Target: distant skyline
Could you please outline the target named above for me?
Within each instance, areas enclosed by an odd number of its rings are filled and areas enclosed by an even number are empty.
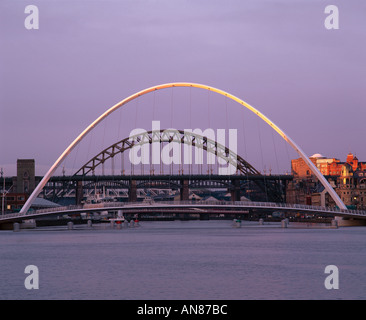
[[[42,1],[2,0],[0,4],[0,164],[7,176],[16,175],[16,159],[32,158],[36,160],[36,175],[43,175],[63,151],[85,127],[111,106],[137,91],[162,83],[184,81],[206,84],[230,92],[257,108],[283,129],[310,156],[317,153],[344,161],[350,151],[362,161],[366,161],[366,62],[366,2],[362,0],[339,1],[301,0],[261,0],[239,1],[185,0],[61,1]],[[325,7],[331,3],[339,7],[340,27],[337,31],[324,28]],[[27,30],[24,25],[26,14],[23,9],[31,3],[39,8],[39,30]],[[203,129],[216,120],[219,127],[224,114],[214,109],[208,122],[202,122]],[[152,120],[141,108],[137,125],[148,125]],[[173,125],[190,126],[176,110]],[[234,109],[230,109],[229,127],[237,126]],[[123,118],[121,128],[133,127],[134,123]],[[169,124],[170,109],[159,113]],[[181,101],[174,104],[184,110],[188,106]],[[284,156],[281,160],[289,168],[288,158]]]

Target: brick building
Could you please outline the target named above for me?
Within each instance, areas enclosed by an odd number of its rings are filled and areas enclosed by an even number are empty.
[[[28,197],[28,195],[24,193],[7,193],[4,200],[5,202],[5,211],[10,211],[12,212],[19,211],[25,203]]]
[[[327,179],[348,208],[366,209],[366,162],[360,162],[354,154],[350,153],[346,156],[346,161],[342,163],[339,159],[333,158],[327,158],[319,154],[315,154],[309,158],[318,169]],[[333,200],[325,190],[318,180],[305,163],[302,158],[291,160],[291,170],[294,177],[293,182],[288,185],[287,192],[287,199],[289,203],[295,203],[313,205],[319,205],[334,206],[335,204]]]
[[[35,159],[17,159],[17,176],[11,178],[11,186],[6,186],[5,188],[8,192],[4,195],[3,193],[1,197],[4,197],[2,208],[5,212],[10,212],[19,211],[25,203],[31,193],[32,193],[36,186],[35,169]]]
[[[35,188],[35,160],[33,159],[18,159],[17,162],[17,171],[16,188],[16,192],[19,193],[23,193],[28,194],[32,193]]]
[[[342,167],[341,175],[338,178],[336,191],[345,205],[351,208],[366,209],[366,169],[363,165],[356,161],[353,161],[353,163],[347,161]]]

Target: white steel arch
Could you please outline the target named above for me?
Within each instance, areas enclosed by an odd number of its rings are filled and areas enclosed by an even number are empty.
[[[141,96],[151,92],[163,89],[175,87],[191,87],[203,89],[211,91],[227,97],[247,108],[259,117],[275,130],[299,155],[305,162],[316,176],[331,196],[340,209],[347,209],[343,202],[321,173],[296,143],[282,130],[263,114],[255,108],[239,98],[231,94],[219,89],[206,85],[196,83],[184,82],[175,82],[154,86],[143,90],[129,96],[113,106],[105,112],[93,122],[68,146],[51,167],[32,193],[20,211],[21,214],[26,214],[34,200],[42,190],[45,185],[58,167],[67,156],[84,137],[96,126],[113,112],[129,102]]]

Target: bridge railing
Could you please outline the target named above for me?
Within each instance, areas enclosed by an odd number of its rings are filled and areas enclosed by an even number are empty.
[[[113,202],[99,203],[95,205],[95,208],[113,208],[122,207],[126,206],[143,207],[148,203],[151,205],[164,206],[168,206],[173,204],[178,205],[191,205],[195,204],[200,205],[219,205],[226,206],[230,205],[237,206],[249,206],[271,208],[271,209],[280,208],[287,208],[304,210],[309,210],[338,213],[346,213],[360,215],[366,215],[366,211],[361,210],[343,209],[338,208],[334,207],[316,206],[284,203],[266,202],[240,201],[214,201],[210,200],[206,201],[199,200],[201,201],[187,200],[170,202],[156,202],[152,200],[147,202]],[[82,205],[72,205],[70,206],[65,206],[61,207],[44,209],[37,210],[34,212],[38,214],[50,212],[70,211],[74,210],[91,209],[94,207],[91,204],[86,207]]]
[[[33,211],[33,214],[40,214],[50,212],[60,212],[65,211],[80,210],[86,208],[82,205],[70,205],[68,206],[63,206],[51,208],[40,209]],[[29,214],[29,212],[26,213]]]
[[[148,203],[152,206],[166,206],[175,205],[190,206],[196,204],[196,205],[219,206],[236,206],[266,208],[273,210],[277,208],[282,209],[295,209],[311,211],[318,211],[326,213],[332,213],[356,215],[361,215],[366,216],[366,211],[361,210],[343,209],[332,207],[316,206],[284,203],[266,202],[238,201],[224,201],[216,200],[218,201],[206,200],[193,200],[157,202],[152,200],[147,202],[111,202],[99,203],[94,205],[88,204],[87,206],[83,205],[75,205],[54,207],[29,211],[25,214],[13,213],[0,216],[0,219],[12,218],[22,216],[26,217],[29,215],[33,216],[36,215],[40,215],[50,213],[64,212],[76,210],[76,211],[97,209],[108,208],[122,208],[126,206],[141,207],[145,207]]]

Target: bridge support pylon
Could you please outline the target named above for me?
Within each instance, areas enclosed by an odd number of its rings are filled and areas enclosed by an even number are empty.
[[[181,201],[188,200],[189,200],[189,193],[188,180],[181,180],[180,198]]]
[[[338,216],[334,218],[336,222],[338,227],[359,226],[366,226],[366,219],[348,218],[340,217]]]
[[[136,202],[137,200],[137,191],[136,180],[131,180],[130,183],[130,187],[128,193],[129,198],[129,202]]]
[[[76,205],[80,205],[83,199],[83,188],[82,181],[77,181],[76,186]]]
[[[231,195],[231,201],[240,201],[240,181],[238,180],[232,180],[232,187],[230,191]]]

